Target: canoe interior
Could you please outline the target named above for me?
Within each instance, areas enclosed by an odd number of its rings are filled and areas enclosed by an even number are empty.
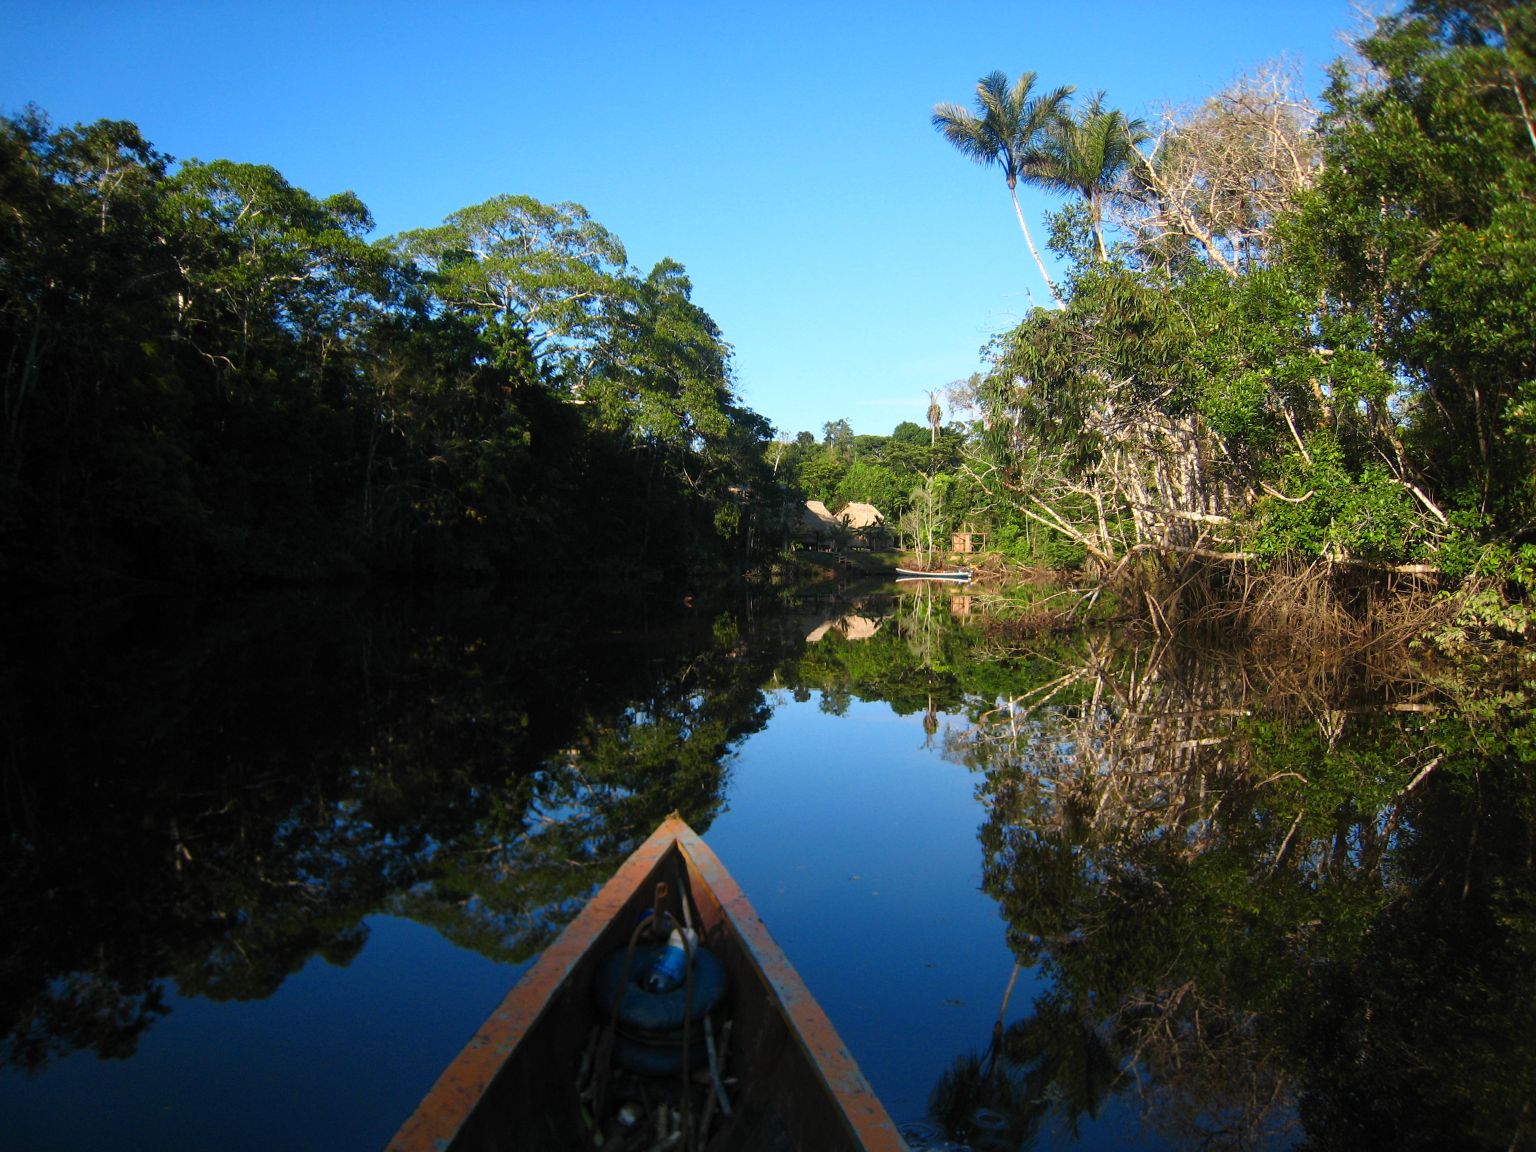
[[[709,1152],[737,1152],[751,1149],[900,1150],[906,1146],[825,1016],[720,861],[679,818],[671,818],[658,829],[585,908],[504,1001],[442,1077],[390,1145],[391,1152],[489,1152],[592,1147],[581,1127],[576,1071],[594,1028],[606,1023],[594,1004],[593,981],[605,958],[627,945],[634,925],[653,902],[658,882],[670,889],[664,908],[680,916],[679,889],[688,891],[701,941],[720,958],[730,976],[731,992],[718,1020],[733,1019],[727,1075],[739,1081],[732,1091],[733,1116],[709,1139]]]

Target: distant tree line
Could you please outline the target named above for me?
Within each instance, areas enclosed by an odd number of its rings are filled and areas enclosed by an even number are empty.
[[[911,421],[900,422],[889,436],[854,434],[848,421],[840,418],[824,425],[822,439],[805,430],[793,437],[776,439],[768,448],[769,466],[774,475],[808,499],[819,500],[832,510],[852,502],[871,503],[890,519],[907,505],[912,487],[936,472],[956,470],[961,462],[965,429],[951,426],[936,433]]]
[[[889,435],[855,434],[846,418],[826,423],[820,440],[810,430],[776,438],[766,449],[773,490],[789,501],[818,500],[834,513],[852,503],[870,503],[882,514],[890,543],[913,553],[948,550],[952,533],[969,530],[981,536],[985,551],[1021,563],[1063,568],[1082,563],[1086,553],[1072,541],[1040,529],[1009,500],[997,498],[976,466],[987,450],[986,429],[982,421],[953,418],[945,422],[937,397],[931,402],[928,426],[902,420]],[[956,410],[973,402],[976,381],[954,383],[946,389]]]
[[[622,244],[578,206],[505,195],[452,214],[443,224],[370,243],[370,212],[350,191],[317,198],[266,165],[171,160],[123,120],[57,129],[33,108],[0,122],[0,583],[39,586],[81,585],[119,579],[188,582],[292,582],[373,576],[483,576],[561,566],[657,576],[743,564],[769,425],[735,398],[729,344],[697,303],[683,265],[665,259],[644,275],[629,266]]]

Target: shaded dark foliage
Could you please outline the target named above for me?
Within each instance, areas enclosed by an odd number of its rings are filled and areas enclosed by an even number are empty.
[[[680,266],[672,266],[669,309],[638,313],[580,372],[625,376],[629,391],[601,411],[574,401],[571,360],[540,354],[526,329],[510,319],[493,330],[439,297],[440,281],[387,245],[367,242],[372,217],[352,192],[317,198],[265,166],[220,161],[174,165],[126,121],[56,129],[34,109],[0,123],[0,584],[55,588],[140,580],[203,584],[304,583],[381,575],[486,579],[602,555],[605,567],[662,577],[720,570],[741,560],[744,520],[717,516],[725,492],[750,491],[761,470],[762,420],[731,400],[727,345],[695,304]],[[685,403],[684,432],[666,441],[638,430],[634,412]],[[676,359],[702,343],[701,370],[681,383]],[[625,268],[613,275],[615,299],[637,279]]]

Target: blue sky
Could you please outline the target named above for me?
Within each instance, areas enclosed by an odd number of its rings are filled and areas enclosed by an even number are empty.
[[[981,368],[980,347],[1045,296],[1014,220],[1001,174],[961,158],[929,125],[935,102],[971,103],[977,78],[993,70],[1038,72],[1040,85],[1106,89],[1111,103],[1153,121],[1165,105],[1193,104],[1264,62],[1283,57],[1300,66],[1314,94],[1357,20],[1347,0],[1050,3],[1028,0],[821,3],[651,2],[353,3],[0,0],[0,112],[36,102],[60,125],[106,117],[133,120],[159,149],[177,157],[267,163],[316,196],[351,188],[373,210],[378,236],[437,223],[449,212],[505,192],[579,203],[624,242],[631,262],[643,271],[665,256],[688,267],[699,302],[732,342],[741,398],[788,434],[846,417],[858,433],[888,433],[900,420],[924,421],[928,392]],[[1023,202],[1033,227],[1052,200],[1030,191]]]

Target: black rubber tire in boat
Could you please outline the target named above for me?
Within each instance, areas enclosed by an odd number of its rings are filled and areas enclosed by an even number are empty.
[[[665,949],[665,944],[642,944],[635,947],[629,962],[628,979],[622,979],[628,949],[620,949],[611,956],[597,976],[596,993],[598,1006],[605,1015],[611,1014],[623,988],[623,998],[619,1013],[619,1022],[628,1029],[655,1034],[675,1033],[681,1030],[689,1013],[687,984],[666,992],[656,993],[643,988],[641,982]],[[708,948],[698,947],[694,954],[692,984],[691,1019],[697,1021],[719,1004],[726,994],[728,981],[724,966]]]
[[[683,1053],[680,1039],[661,1044],[645,1043],[620,1033],[615,1039],[612,1058],[615,1065],[628,1071],[647,1076],[666,1076],[678,1073],[682,1069]],[[707,1062],[707,1050],[702,1034],[692,1038],[689,1053],[689,1064],[692,1069],[703,1068]]]

